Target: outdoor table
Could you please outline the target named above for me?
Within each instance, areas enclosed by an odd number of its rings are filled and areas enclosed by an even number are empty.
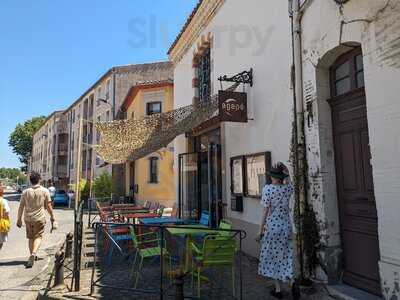
[[[124,209],[120,210],[114,210],[115,213],[118,213],[123,215],[130,214],[148,213],[150,213],[150,211],[146,209],[137,210],[133,210]]]
[[[159,225],[170,224],[174,224],[178,225],[179,224],[183,224],[184,221],[181,219],[173,217],[155,217],[151,218],[144,218],[139,219],[139,222],[145,225]]]
[[[152,218],[157,217],[160,215],[157,213],[152,213],[146,212],[140,213],[136,212],[132,213],[127,213],[121,212],[121,215],[128,219],[128,222],[131,218],[132,220],[146,218]]]
[[[186,239],[184,269],[184,273],[188,273],[192,257],[190,249],[193,240],[193,236],[199,235],[212,234],[219,234],[225,231],[219,231],[214,229],[210,229],[208,226],[195,224],[196,225],[183,225],[178,227],[168,228],[167,227],[167,231],[172,235],[178,235],[187,237]]]
[[[142,206],[128,205],[112,205],[112,209],[115,210],[148,210],[148,209]]]

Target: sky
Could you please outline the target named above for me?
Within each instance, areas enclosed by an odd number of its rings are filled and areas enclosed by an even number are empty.
[[[0,7],[0,167],[19,167],[20,163],[17,157],[8,146],[9,135],[17,124],[36,116],[47,115],[56,110],[65,109],[74,101],[102,75],[113,66],[167,60],[167,51],[198,0],[35,0],[0,0]]]

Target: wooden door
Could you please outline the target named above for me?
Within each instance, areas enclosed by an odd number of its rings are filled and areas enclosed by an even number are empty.
[[[379,249],[377,225],[377,215],[374,192],[369,141],[366,103],[363,80],[357,79],[357,73],[363,75],[363,71],[357,65],[361,52],[359,48],[340,58],[331,73],[332,80],[333,97],[330,101],[332,112],[336,170],[341,231],[344,265],[343,282],[379,295],[380,289],[378,265],[379,255]],[[348,78],[346,83],[340,82],[344,78]]]

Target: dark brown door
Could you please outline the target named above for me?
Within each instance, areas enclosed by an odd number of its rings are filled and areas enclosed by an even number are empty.
[[[333,96],[331,100],[335,154],[340,219],[344,265],[343,282],[376,294],[380,294],[379,272],[378,268],[379,250],[377,224],[377,214],[374,193],[372,170],[370,162],[370,152],[365,94],[363,85],[364,81],[358,77],[363,76],[363,69],[356,65],[362,57],[360,50],[357,49],[340,58],[331,73],[332,81]]]

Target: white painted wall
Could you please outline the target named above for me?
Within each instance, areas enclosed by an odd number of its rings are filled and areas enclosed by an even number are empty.
[[[224,123],[222,131],[223,178],[223,199],[228,205],[227,209],[228,217],[244,223],[248,232],[248,252],[256,255],[257,247],[253,237],[257,234],[261,220],[262,208],[260,204],[260,199],[250,198],[244,198],[244,212],[232,212],[230,206],[230,169],[229,162],[230,158],[239,155],[271,151],[273,162],[281,161],[288,163],[289,157],[291,134],[292,105],[293,101],[290,79],[290,68],[292,63],[290,25],[287,2],[282,0],[264,1],[255,1],[230,0],[225,2],[221,8],[207,26],[202,30],[201,35],[206,35],[211,31],[213,38],[211,50],[212,68],[212,86],[213,94],[217,93],[220,88],[218,77],[222,75],[234,75],[239,72],[253,68],[254,76],[254,87],[247,86],[249,118],[253,119],[246,123]],[[176,66],[174,71],[175,89],[175,108],[191,104],[194,93],[192,86],[193,71],[192,64],[193,54],[196,50],[196,44],[199,38]],[[184,153],[186,141],[182,136],[175,140],[175,154]],[[230,83],[223,83],[223,89],[229,88]],[[237,90],[242,92],[242,85]]]
[[[314,112],[317,116],[313,125],[307,132],[307,138],[310,150],[308,154],[309,160],[310,175],[316,175],[315,180],[311,180],[311,188],[317,191],[318,197],[312,201],[323,226],[324,240],[328,246],[340,245],[339,227],[337,211],[334,170],[331,140],[331,122],[326,100],[329,96],[326,76],[329,64],[346,49],[339,47],[340,21],[351,21],[342,28],[342,43],[355,42],[360,44],[363,50],[367,108],[374,183],[377,208],[380,252],[380,270],[384,296],[387,300],[393,295],[399,297],[400,291],[394,288],[399,285],[400,261],[400,220],[397,215],[400,210],[399,194],[400,190],[400,158],[398,154],[400,150],[400,106],[399,101],[400,85],[400,56],[398,52],[400,32],[400,1],[368,0],[352,0],[345,4],[342,15],[334,1],[314,0],[306,11],[302,21],[304,84],[311,84],[314,92]],[[363,21],[350,22],[357,19]]]
[[[339,227],[331,117],[329,105],[326,101],[329,97],[328,68],[340,54],[350,49],[343,46],[344,43],[360,44],[363,49],[367,107],[375,193],[378,215],[379,237],[381,259],[380,264],[381,279],[386,299],[398,294],[400,267],[400,203],[399,199],[400,189],[400,106],[399,102],[400,86],[400,55],[398,50],[400,46],[400,0],[351,0],[344,5],[342,13],[334,0],[313,0],[307,8],[302,19],[303,83],[313,101],[314,120],[306,128],[311,199],[319,221],[324,245],[333,249],[340,248],[340,231]],[[231,0],[225,2],[209,24],[203,28],[201,34],[212,33],[214,38],[212,52],[212,67],[213,94],[219,90],[218,75],[231,75],[254,67],[254,84],[252,88],[247,87],[249,107],[249,117],[254,119],[245,124],[225,124],[222,129],[224,145],[223,155],[227,163],[232,156],[263,151],[271,151],[273,161],[288,161],[291,131],[292,91],[290,84],[291,48],[290,25],[287,10],[287,1]],[[191,104],[193,96],[192,80],[193,76],[192,60],[199,38],[186,53],[183,58],[175,67],[175,108]],[[256,199],[244,199],[244,213],[231,212],[228,206],[228,213],[232,218],[256,226],[261,218],[261,207]],[[264,34],[270,33],[266,46],[255,55],[254,51],[259,48],[253,34],[246,38],[243,34],[256,28],[261,29]],[[225,167],[224,200],[230,204],[230,172],[228,162]],[[185,140],[183,135],[175,140],[175,154],[186,152]],[[241,43],[232,43],[235,31]],[[350,22],[341,27],[341,21]]]

